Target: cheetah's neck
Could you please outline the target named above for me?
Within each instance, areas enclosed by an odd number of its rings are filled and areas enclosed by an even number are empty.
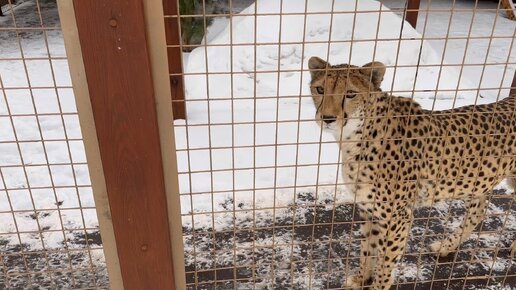
[[[339,142],[341,151],[341,158],[344,163],[349,160],[353,160],[355,158],[354,156],[360,153],[360,141],[362,137],[362,133],[364,124],[364,113],[362,109],[357,109],[350,115],[348,117],[343,127],[338,129],[333,132],[335,139]]]
[[[362,109],[356,109],[352,114],[348,116],[346,122],[340,131],[334,132],[335,139],[344,142],[352,140],[359,140],[361,136],[364,120],[364,114]]]

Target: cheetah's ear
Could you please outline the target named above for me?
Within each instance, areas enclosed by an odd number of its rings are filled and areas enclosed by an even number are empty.
[[[313,56],[309,60],[308,65],[311,75],[312,79],[314,79],[319,76],[325,73],[325,69],[331,65],[327,62],[318,57]]]
[[[379,88],[383,80],[386,69],[385,65],[381,62],[375,61],[376,62],[371,62],[364,65],[360,68],[360,72],[366,76],[366,77],[370,78],[375,88]]]

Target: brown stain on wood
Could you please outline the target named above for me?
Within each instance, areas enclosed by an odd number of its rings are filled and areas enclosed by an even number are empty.
[[[126,1],[114,0],[110,1],[98,0],[74,0],[74,4],[79,35],[90,96],[97,133],[118,251],[121,271],[125,289],[174,289],[174,280],[163,170],[154,94],[146,39],[142,0]]]

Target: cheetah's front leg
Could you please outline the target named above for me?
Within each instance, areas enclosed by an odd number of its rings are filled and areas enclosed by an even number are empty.
[[[474,198],[470,200],[466,203],[467,209],[467,213],[461,225],[453,234],[449,235],[447,239],[441,241],[436,241],[430,244],[430,248],[432,252],[437,252],[442,257],[446,256],[451,252],[455,251],[463,241],[467,239],[478,224],[482,220],[486,206],[486,197],[483,193],[481,197]]]
[[[371,221],[371,216],[363,209],[361,209],[360,215],[364,222],[360,228],[362,236],[361,236],[360,259],[360,268],[359,273],[348,277],[346,281],[346,287],[353,289],[362,289],[366,286],[373,275],[374,266],[376,262],[378,239],[378,224]]]
[[[408,237],[412,222],[412,214],[411,210],[405,208],[393,213],[391,218],[385,223],[381,223],[379,229],[380,230],[378,244],[378,256],[375,271],[376,275],[372,285],[372,289],[379,290],[386,290],[390,288],[393,282],[392,272],[404,251],[407,243]]]

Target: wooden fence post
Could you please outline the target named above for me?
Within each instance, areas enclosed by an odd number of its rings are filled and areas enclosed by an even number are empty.
[[[172,251],[173,255],[174,277],[176,289],[186,289],[186,282],[181,208],[179,180],[176,145],[173,125],[172,100],[170,96],[171,90],[169,67],[163,60],[167,58],[168,51],[167,47],[164,16],[164,9],[162,0],[145,0],[144,5],[147,33],[147,43],[149,51],[151,68],[154,84],[158,125],[160,133],[162,159],[168,208]]]
[[[180,24],[179,25],[180,20],[177,0],[163,0],[163,9],[166,16],[165,20],[166,42],[168,46],[168,62],[170,78],[172,105],[174,119],[186,119],[186,107],[183,82],[182,53],[180,45],[181,41]]]
[[[409,22],[415,29],[416,27],[420,4],[420,0],[407,0],[406,11],[405,20]]]
[[[109,203],[102,165],[94,119],[92,111],[82,55],[78,34],[73,2],[68,0],[58,0],[57,2],[67,57],[80,124],[86,156],[88,163],[88,167],[95,204],[106,264],[109,280],[109,288],[113,290],[123,290],[123,284],[118,257]]]
[[[124,289],[174,289],[174,276],[165,184],[159,130],[157,122],[156,101],[146,39],[145,21],[142,0],[127,1],[117,0],[74,0],[73,2],[92,110],[94,119],[115,237]]]

